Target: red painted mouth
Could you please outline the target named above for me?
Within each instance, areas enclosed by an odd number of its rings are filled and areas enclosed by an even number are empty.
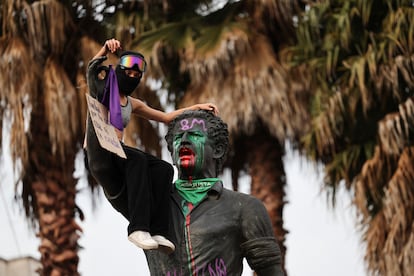
[[[189,166],[192,164],[194,164],[195,155],[193,151],[191,149],[187,148],[184,147],[179,150],[179,157],[183,166]]]
[[[183,149],[182,147],[179,151],[179,157],[182,157],[189,156],[187,157],[194,156],[194,152],[191,149],[183,147]]]
[[[191,176],[195,165],[195,154],[192,149],[185,147],[183,147],[179,149],[179,165],[184,173],[185,174],[189,176]]]

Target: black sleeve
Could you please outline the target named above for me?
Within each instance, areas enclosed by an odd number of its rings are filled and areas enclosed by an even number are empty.
[[[247,201],[248,203],[243,206],[242,215],[242,225],[243,237],[245,240],[241,246],[243,253],[252,269],[256,272],[258,276],[283,276],[284,274],[281,267],[281,252],[276,239],[274,236],[269,216],[262,202],[255,198],[249,197]]]
[[[122,186],[122,178],[123,174],[118,167],[115,162],[119,159],[116,155],[101,147],[98,139],[90,116],[87,117],[86,154],[87,166],[91,174],[95,179],[103,188],[106,195],[112,196],[116,194]],[[87,77],[89,92],[92,97],[100,99],[105,85],[105,79],[101,80],[97,77],[98,73],[108,67],[102,66],[102,62],[106,60],[106,55],[92,60],[89,62],[87,70]]]
[[[98,74],[105,69],[107,73],[108,68],[104,66],[100,65],[108,58],[105,56],[101,56],[103,57],[96,58],[90,61],[88,65],[87,72],[87,81],[90,95],[95,98],[101,98],[102,96],[105,84],[106,78],[102,80],[98,78]]]

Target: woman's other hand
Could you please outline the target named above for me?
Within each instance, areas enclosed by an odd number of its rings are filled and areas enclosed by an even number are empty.
[[[219,111],[216,105],[212,103],[202,103],[204,104],[199,104],[195,105],[196,109],[199,109],[211,111],[217,116],[219,113]]]

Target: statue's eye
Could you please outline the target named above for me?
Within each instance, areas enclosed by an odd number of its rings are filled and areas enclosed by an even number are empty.
[[[183,134],[181,132],[180,134],[176,134],[174,137],[174,141],[175,141],[182,138]]]
[[[192,132],[192,134],[191,132],[192,136],[198,137],[202,137],[205,135],[201,132],[197,131],[198,132]]]

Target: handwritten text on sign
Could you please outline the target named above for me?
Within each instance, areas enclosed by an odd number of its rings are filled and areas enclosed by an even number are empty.
[[[108,113],[107,108],[100,103],[95,99],[88,94],[86,94],[87,101],[89,113],[97,136],[99,142],[102,147],[116,154],[121,157],[126,158],[125,153],[119,141],[113,126],[108,123]]]

